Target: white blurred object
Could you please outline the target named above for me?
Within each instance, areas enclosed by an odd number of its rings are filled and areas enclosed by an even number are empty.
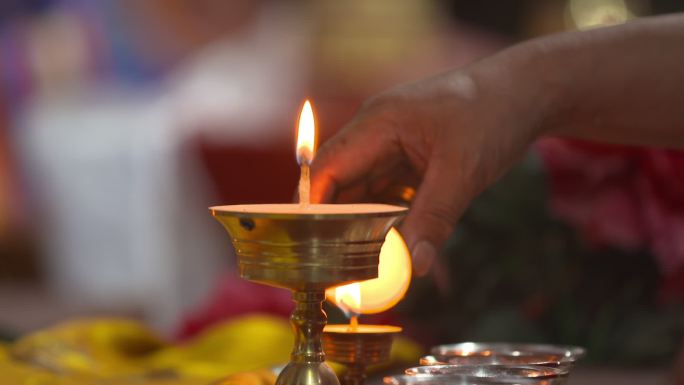
[[[154,89],[132,90],[92,85],[39,96],[22,112],[16,139],[37,210],[30,215],[44,236],[46,270],[50,285],[57,295],[69,301],[98,309],[127,309],[141,313],[158,330],[169,331],[176,325],[181,314],[199,303],[216,281],[230,258],[228,244],[220,227],[209,215],[206,207],[212,204],[210,187],[196,156],[187,148],[188,138],[201,134],[233,144],[261,144],[292,132],[270,132],[265,128],[282,126],[283,115],[290,115],[282,106],[297,99],[303,70],[300,39],[280,39],[293,24],[267,10],[250,29],[226,42],[217,42],[190,59],[165,83]]]
[[[202,132],[205,137],[215,142],[253,146],[262,146],[266,143],[276,143],[284,138],[288,140],[293,139],[296,114],[305,96],[309,70],[309,27],[301,15],[288,7],[270,2],[268,7],[264,7],[255,22],[233,38],[215,42],[196,53],[192,58],[181,65],[169,79],[171,90],[168,101],[181,128]],[[293,128],[283,130],[283,126]]]
[[[217,277],[222,263],[217,256],[226,253],[212,238],[213,228],[206,207],[208,190],[206,181],[192,154],[183,150],[183,137],[175,134],[169,112],[150,95],[98,95],[73,100],[34,104],[27,114],[20,132],[24,159],[39,209],[32,217],[45,235],[46,267],[51,285],[59,295],[71,301],[98,308],[135,308],[161,330],[170,330],[181,311],[206,293]]]

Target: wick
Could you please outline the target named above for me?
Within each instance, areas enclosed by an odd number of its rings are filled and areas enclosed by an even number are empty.
[[[307,207],[310,203],[310,166],[305,160],[301,165],[301,171],[299,183],[299,202],[301,207]]]
[[[358,320],[358,316],[356,315],[352,315],[350,321],[349,330],[352,331],[357,331],[359,326]]]

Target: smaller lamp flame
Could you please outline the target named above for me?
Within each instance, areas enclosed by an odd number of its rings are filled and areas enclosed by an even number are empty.
[[[335,301],[338,307],[344,312],[347,317],[351,317],[358,314],[361,308],[361,288],[360,283],[356,282],[346,285],[337,287],[335,291],[334,290]]]

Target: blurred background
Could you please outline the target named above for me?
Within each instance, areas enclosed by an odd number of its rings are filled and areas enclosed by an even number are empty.
[[[122,315],[142,320],[164,335],[182,339],[221,319],[248,312],[290,313],[289,294],[237,280],[232,251],[222,228],[210,216],[206,207],[218,204],[291,201],[299,173],[294,154],[294,126],[303,99],[311,97],[317,112],[322,143],[347,121],[365,98],[393,85],[471,62],[521,40],[556,32],[622,23],[638,17],[684,10],[681,0],[438,0],[316,1],[234,0],[3,0],[0,6],[0,335],[7,340],[65,319],[86,315]],[[666,364],[673,360],[684,335],[684,245],[676,230],[684,228],[684,162],[678,153],[660,150],[602,146],[551,139],[541,142],[518,167],[476,201],[460,223],[435,271],[446,273],[416,278],[404,302],[380,318],[406,326],[406,334],[425,346],[464,340],[502,340],[586,345],[591,362],[602,364]],[[343,319],[337,309],[328,309],[332,319]]]

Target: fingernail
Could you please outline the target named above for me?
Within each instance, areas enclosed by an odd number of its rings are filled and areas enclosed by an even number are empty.
[[[412,251],[413,265],[414,276],[420,277],[424,276],[428,273],[433,262],[436,256],[436,249],[430,242],[426,241],[419,241],[414,247]]]

